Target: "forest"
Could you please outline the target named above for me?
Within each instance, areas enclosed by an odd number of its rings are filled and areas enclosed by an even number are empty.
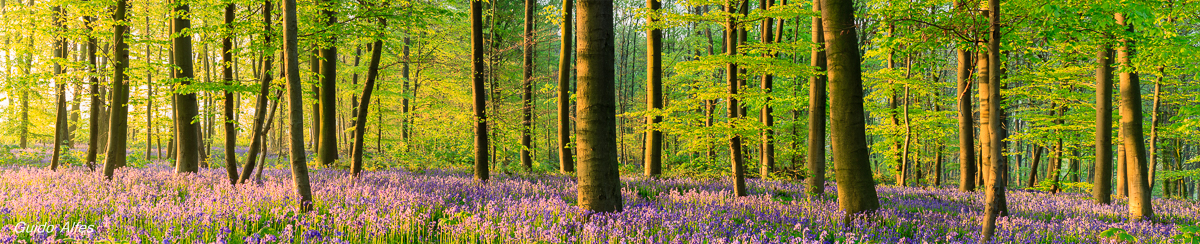
[[[1200,40],[1200,0],[645,0],[523,0],[0,0],[0,243],[1200,243],[1200,102]]]

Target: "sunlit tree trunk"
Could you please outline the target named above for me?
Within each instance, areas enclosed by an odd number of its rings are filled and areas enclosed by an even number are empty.
[[[300,196],[299,209],[303,212],[312,211],[312,196],[304,150],[303,127],[303,101],[301,95],[298,60],[299,51],[297,49],[297,8],[295,0],[283,0],[284,37],[285,61],[286,66],[285,70],[287,82],[289,111],[290,150],[289,150],[295,193]]]
[[[1007,160],[1003,156],[1004,131],[1002,121],[1003,110],[1001,106],[1003,99],[1001,95],[1001,82],[1002,74],[1000,54],[1000,0],[989,0],[988,5],[989,27],[987,48],[988,54],[988,63],[987,90],[986,97],[981,97],[981,110],[987,111],[990,116],[980,116],[988,119],[988,128],[987,133],[981,133],[987,137],[981,137],[981,141],[988,140],[985,152],[987,156],[989,169],[985,178],[985,213],[981,242],[990,241],[995,232],[997,219],[1008,214],[1005,188],[1007,180],[1005,176]],[[985,84],[980,83],[981,91]]]
[[[579,206],[589,211],[602,212],[623,211],[623,206],[616,140],[616,108],[614,70],[615,37],[614,30],[614,0],[579,0],[578,5],[580,14],[577,24],[578,46],[576,46],[578,70],[578,87],[577,100],[578,130],[576,142],[579,157],[578,188]]]
[[[558,119],[557,123],[558,129],[558,146],[560,169],[561,173],[570,173],[576,171],[571,149],[569,147],[571,129],[570,124],[570,95],[569,91],[570,87],[571,65],[571,45],[573,37],[572,9],[574,5],[572,0],[563,0],[563,12],[562,33],[558,71],[557,100]]]
[[[972,65],[971,54],[967,47],[960,47],[956,50],[958,63],[957,70],[957,92],[956,96],[958,109],[959,159],[960,168],[959,173],[959,190],[965,192],[970,192],[975,190],[976,167],[974,146],[973,109],[971,94],[971,83],[970,78],[972,71]],[[962,8],[961,4],[958,8]]]
[[[88,34],[86,48],[88,65],[87,70],[92,73],[88,75],[89,116],[88,125],[89,136],[88,147],[86,154],[86,163],[89,169],[94,171],[97,160],[99,135],[99,121],[101,106],[99,90],[99,70],[96,63],[97,59],[96,55],[97,49],[96,39],[92,34],[93,28],[96,18],[91,16],[85,16],[85,30]]]
[[[1134,41],[1123,38],[1117,50],[1117,61],[1120,66],[1120,93],[1122,102],[1120,107],[1121,123],[1121,129],[1124,133],[1123,146],[1126,150],[1126,171],[1128,183],[1129,206],[1130,214],[1129,219],[1134,221],[1145,220],[1153,220],[1154,216],[1151,199],[1148,178],[1145,143],[1143,135],[1141,105],[1141,92],[1137,73],[1133,72],[1132,57],[1134,53]],[[1118,25],[1126,26],[1126,31],[1132,34],[1134,30],[1133,26],[1126,23],[1126,16],[1118,12],[1115,16]]]
[[[734,182],[734,192],[736,196],[747,196],[744,175],[744,168],[741,137],[735,132],[731,131],[729,142],[730,158],[732,165],[732,175]],[[741,114],[742,107],[739,105],[738,96],[740,86],[738,76],[740,72],[738,66],[735,62],[730,62],[726,64],[726,81],[728,86],[727,103],[729,122],[731,126],[735,124]],[[726,19],[726,54],[731,57],[738,56],[737,49],[740,43],[739,38],[739,28],[735,18],[731,16]],[[727,13],[734,14],[736,10],[736,0],[729,0],[724,7]]]
[[[823,74],[814,74],[809,80],[809,110],[808,121],[809,127],[807,143],[808,147],[807,163],[806,167],[809,173],[806,179],[807,190],[810,195],[817,196],[824,194],[824,190],[826,166],[825,156],[826,112],[826,84],[827,76]],[[824,33],[821,15],[812,17],[811,24],[811,35],[814,45],[811,49],[811,65],[819,71],[826,71],[827,61],[824,46]],[[818,13],[823,13],[822,6],[822,0],[812,0],[813,10]]]
[[[657,27],[652,27],[647,32],[647,100],[648,110],[657,110],[662,109],[663,105],[662,82],[662,30]],[[657,176],[661,174],[662,143],[662,133],[656,125],[661,122],[662,117],[657,115],[652,115],[646,117],[646,122],[648,129],[645,138],[645,153],[644,172],[646,176]],[[647,0],[647,4],[651,11],[654,11],[647,20],[648,23],[654,23],[658,12],[661,8],[661,2],[658,0]]]
[[[1148,175],[1147,179],[1149,192],[1153,192],[1157,175],[1156,174],[1158,162],[1158,152],[1157,148],[1158,144],[1158,127],[1161,122],[1160,116],[1161,94],[1161,87],[1163,80],[1163,76],[1165,75],[1163,66],[1159,66],[1157,69],[1158,73],[1154,86],[1154,90],[1151,114],[1151,123],[1148,153]]]
[[[829,81],[831,128],[839,207],[847,213],[843,221],[848,224],[856,214],[880,208],[878,196],[876,192],[869,159],[869,150],[866,139],[866,132],[861,64],[858,48],[857,32],[855,27],[854,0],[824,0],[822,7],[823,26],[828,63],[827,74]]]
[[[473,109],[475,124],[474,128],[475,132],[474,147],[475,154],[474,159],[474,175],[475,179],[481,182],[486,182],[489,177],[488,158],[489,160],[489,150],[486,107],[485,101],[486,97],[485,84],[485,69],[483,49],[483,45],[482,0],[471,0],[470,7],[472,34],[472,74],[473,78],[472,89],[474,104]]]
[[[362,95],[362,100],[359,105],[355,122],[354,134],[353,139],[354,139],[352,168],[352,175],[356,177],[360,176],[363,166],[363,155],[365,151],[364,136],[366,130],[367,116],[369,116],[369,107],[370,101],[379,71],[380,60],[383,47],[383,38],[378,38],[372,43],[371,54],[366,81]],[[380,17],[378,29],[386,30],[387,19]]]

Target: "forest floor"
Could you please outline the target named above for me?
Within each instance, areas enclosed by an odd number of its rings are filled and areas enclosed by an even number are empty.
[[[846,225],[837,206],[835,185],[826,185],[824,196],[805,196],[801,183],[751,179],[749,183],[750,197],[733,197],[730,181],[681,178],[650,179],[637,176],[623,178],[624,212],[592,214],[575,206],[576,187],[573,178],[563,175],[497,174],[486,185],[475,182],[469,172],[454,170],[383,170],[366,172],[363,178],[353,180],[345,170],[312,169],[315,212],[298,213],[289,168],[266,168],[261,181],[230,187],[223,169],[204,169],[198,174],[176,175],[171,167],[156,164],[118,169],[112,182],[78,164],[50,172],[42,163],[17,163],[0,160],[0,243],[63,241],[137,243],[643,243],[977,243],[982,213],[982,193],[962,193],[953,188],[877,186],[882,209]],[[1101,242],[1176,243],[1191,234],[1200,234],[1200,203],[1170,199],[1153,200],[1157,222],[1126,222],[1127,202],[1119,199],[1110,205],[1095,204],[1087,195],[1076,193],[1051,194],[1037,191],[1009,190],[1008,195],[1010,216],[999,220],[998,243],[1096,243]]]

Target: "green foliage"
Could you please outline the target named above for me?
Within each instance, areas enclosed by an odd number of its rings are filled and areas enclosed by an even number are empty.
[[[1139,239],[1130,234],[1126,230],[1119,228],[1114,227],[1100,233],[1099,236],[1101,238],[1110,241],[1114,241],[1126,243],[1137,243]]]
[[[1172,236],[1173,242],[1171,243],[1188,244],[1195,244],[1200,243],[1200,224],[1192,226],[1177,226],[1180,233]]]

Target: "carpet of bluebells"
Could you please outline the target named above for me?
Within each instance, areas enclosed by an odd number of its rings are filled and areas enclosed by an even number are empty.
[[[0,243],[68,243],[91,242],[139,243],[977,243],[983,203],[981,193],[962,193],[950,188],[878,187],[882,209],[845,226],[834,195],[806,197],[801,183],[749,180],[751,197],[734,197],[730,190],[731,182],[723,180],[624,178],[625,211],[614,213],[589,213],[575,206],[576,184],[570,177],[550,175],[495,175],[488,184],[476,183],[468,173],[445,171],[373,171],[358,180],[339,170],[316,170],[312,172],[315,211],[299,214],[288,169],[267,169],[261,182],[230,187],[222,169],[207,169],[198,174],[176,175],[169,167],[121,168],[110,182],[78,165],[54,172],[40,167],[0,166]],[[1125,222],[1126,202],[1097,206],[1086,195],[1009,191],[1010,217],[1000,219],[997,243],[1095,243],[1112,241],[1099,234],[1117,227],[1143,243],[1173,243],[1172,236],[1200,221],[1200,204],[1159,198],[1153,203],[1160,222]],[[45,231],[29,231],[40,225],[68,227]],[[836,192],[835,186],[827,185],[826,192]]]

